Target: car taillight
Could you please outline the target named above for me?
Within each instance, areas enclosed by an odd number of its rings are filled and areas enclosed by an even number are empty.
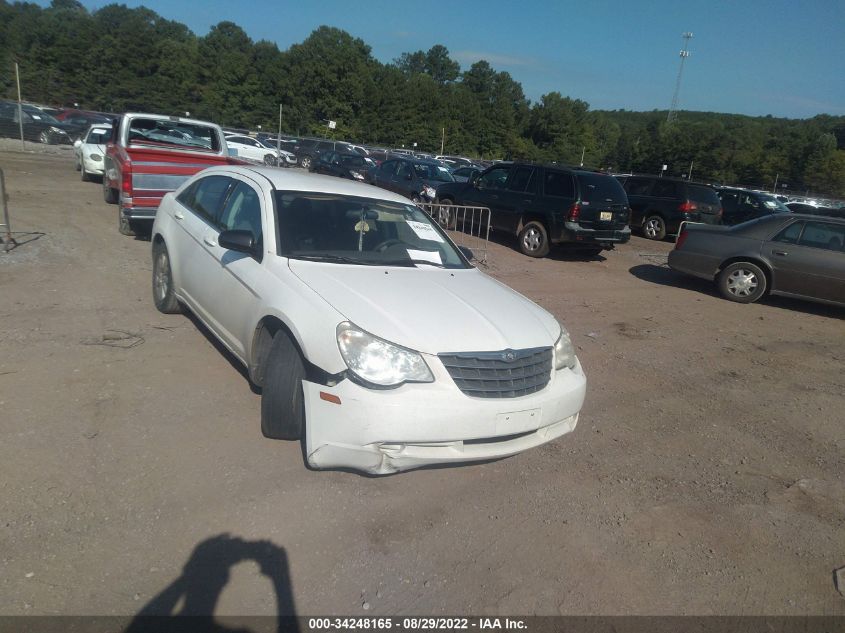
[[[684,228],[679,235],[676,240],[675,246],[675,250],[679,250],[683,244],[686,240],[688,235],[688,231]]]
[[[580,211],[581,209],[580,204],[576,202],[570,207],[568,215],[568,220],[573,222],[577,221],[580,215]]]
[[[689,213],[697,210],[697,205],[693,202],[689,201],[685,201],[685,202],[678,206],[678,211],[685,213]]]
[[[125,169],[122,173],[122,192],[125,197],[131,197],[133,192],[132,187],[132,174],[130,170]]]

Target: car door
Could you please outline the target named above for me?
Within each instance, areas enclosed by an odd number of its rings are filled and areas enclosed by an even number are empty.
[[[763,247],[773,266],[773,289],[777,291],[843,303],[845,298],[845,225],[814,220],[810,221],[797,221],[784,228],[769,242],[764,243]]]
[[[634,177],[630,177],[626,179],[623,187],[627,195],[631,212],[630,225],[638,227],[642,225],[648,208],[648,198],[653,183],[653,179]]]
[[[490,207],[491,215],[491,226],[495,227],[507,222],[500,217],[503,213],[502,207],[503,203],[502,197],[511,169],[511,165],[502,165],[492,167],[481,174],[472,186],[466,188],[460,203],[469,206]]]
[[[174,246],[174,262],[177,269],[181,295],[189,306],[205,323],[211,327],[210,315],[202,298],[208,296],[214,287],[212,259],[208,253],[209,244],[205,240],[213,240],[213,233],[217,217],[232,185],[231,177],[217,174],[200,178],[179,194],[173,216],[178,229],[173,232]]]
[[[391,180],[391,190],[402,195],[410,198],[414,191],[416,177],[414,172],[413,165],[410,161],[400,161],[400,165],[394,174]]]
[[[250,332],[254,329],[259,303],[259,289],[264,271],[262,266],[264,234],[264,207],[263,192],[257,183],[245,177],[233,175],[231,188],[214,223],[206,226],[201,246],[204,252],[203,259],[206,279],[211,283],[203,284],[198,290],[198,300],[207,315],[207,323],[218,335],[227,347],[242,359],[246,359],[246,349],[251,339]],[[229,250],[219,245],[219,234],[226,230],[244,230],[252,233],[254,242],[258,245],[258,253],[256,257],[241,252]]]
[[[492,215],[491,222],[494,229],[516,234],[524,213],[529,213],[534,209],[538,176],[536,167],[527,165],[513,167],[503,189],[498,195],[497,212]]]
[[[372,184],[387,189],[391,188],[392,177],[399,165],[399,161],[395,160],[386,160],[372,173]]]

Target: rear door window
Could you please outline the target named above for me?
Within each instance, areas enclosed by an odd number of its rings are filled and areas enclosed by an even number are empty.
[[[641,195],[643,196],[648,195],[653,181],[649,179],[632,177],[627,179],[625,183],[624,188],[628,195]]]
[[[627,197],[620,183],[613,177],[601,174],[587,173],[578,173],[577,178],[580,185],[580,197],[583,202],[600,202],[615,205],[619,204],[623,205],[627,205]]]
[[[666,198],[677,198],[679,195],[677,184],[676,182],[664,180],[658,180],[654,182],[651,194],[653,197]]]
[[[212,224],[216,224],[217,215],[228,192],[232,182],[230,178],[224,176],[212,175],[199,180],[179,195],[178,200],[191,211],[201,218]]]
[[[534,178],[535,168],[522,166],[516,169],[508,182],[507,187],[510,190],[519,192],[534,193],[535,186],[534,183]]]
[[[690,200],[696,202],[705,203],[718,206],[720,205],[720,199],[716,192],[712,188],[699,185],[690,184],[688,187],[688,195]]]
[[[573,177],[570,173],[547,170],[543,179],[544,193],[547,196],[571,199],[575,199],[575,190]]]

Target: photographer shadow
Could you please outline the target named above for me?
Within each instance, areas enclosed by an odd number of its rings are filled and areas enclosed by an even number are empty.
[[[262,631],[290,632],[299,633],[286,553],[284,549],[268,541],[248,541],[221,533],[198,544],[183,568],[182,574],[144,606],[126,628],[125,633],[163,633],[189,630],[198,633],[253,633],[253,629],[241,628],[248,620]],[[214,617],[215,608],[222,592],[229,580],[232,568],[243,561],[253,561],[259,566],[261,573],[271,581],[276,595],[276,616],[271,623],[271,618],[223,618],[235,627],[228,626]]]

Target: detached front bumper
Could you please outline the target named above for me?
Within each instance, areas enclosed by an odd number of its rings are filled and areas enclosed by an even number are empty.
[[[436,381],[425,384],[407,384],[392,390],[369,390],[347,379],[332,388],[303,380],[306,414],[306,451],[308,464],[316,468],[348,468],[372,474],[388,474],[428,465],[457,463],[504,458],[543,444],[572,431],[576,425],[586,392],[586,378],[579,364],[572,370],[566,369],[555,371],[549,384],[541,392],[517,398],[488,399],[465,396],[457,387],[441,364],[429,363]]]

